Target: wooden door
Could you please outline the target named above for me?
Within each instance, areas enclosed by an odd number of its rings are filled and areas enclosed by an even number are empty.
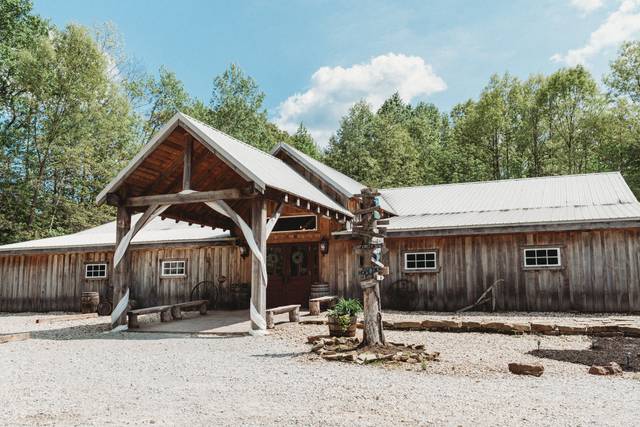
[[[307,307],[310,293],[311,283],[318,280],[318,250],[317,243],[302,243],[290,245],[270,245],[267,249],[267,267],[268,275],[267,298],[267,307],[274,307],[282,305],[298,304]]]

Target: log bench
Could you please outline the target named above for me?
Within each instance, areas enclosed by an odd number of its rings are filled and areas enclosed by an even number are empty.
[[[174,319],[178,320],[182,319],[182,310],[198,309],[202,315],[206,314],[208,302],[207,300],[196,300],[177,304],[157,306],[131,310],[127,311],[128,319],[128,327],[131,329],[135,329],[139,328],[138,316],[141,315],[160,313],[161,322],[168,322]]]
[[[171,314],[174,320],[182,320],[182,311],[190,311],[199,310],[200,314],[203,315],[207,314],[208,304],[208,300],[196,300],[187,302],[175,304],[171,306]]]
[[[286,305],[288,306],[283,306],[271,308],[266,310],[266,321],[268,329],[273,329],[275,326],[274,316],[278,314],[289,313],[289,322],[299,322],[299,317],[300,305]]]
[[[333,306],[338,299],[338,296],[322,296],[324,297],[313,298],[309,300],[309,314],[313,316],[318,316],[321,312],[321,304],[328,304]]]

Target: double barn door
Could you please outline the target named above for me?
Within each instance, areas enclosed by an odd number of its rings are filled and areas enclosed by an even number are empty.
[[[300,243],[292,244],[268,245],[267,250],[267,257],[266,261],[268,274],[267,303],[268,308],[284,305],[299,304],[307,306],[310,293],[311,284],[318,280],[318,243]]]

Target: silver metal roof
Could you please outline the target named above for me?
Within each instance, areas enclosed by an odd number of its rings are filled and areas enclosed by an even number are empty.
[[[341,194],[349,198],[353,197],[356,194],[360,194],[362,189],[367,186],[317,160],[286,143],[281,142],[272,150],[272,154],[276,155],[278,151],[282,150],[286,152],[301,165],[324,181],[336,191]],[[381,203],[382,208],[387,212],[394,213],[390,205],[382,198]]]
[[[162,220],[158,217],[148,223],[132,240],[132,245],[155,243],[188,243],[207,242],[232,239],[228,231],[195,225],[190,225],[185,222],[177,222],[168,219]],[[85,247],[90,248],[103,246],[109,249],[113,249],[115,245],[116,231],[116,221],[108,223],[72,234],[23,242],[0,246],[0,253],[13,251],[58,249],[75,247],[80,248]],[[133,227],[142,214],[136,214],[131,217]]]
[[[134,158],[126,168],[122,170],[96,198],[97,203],[103,203],[107,194],[117,188],[136,167],[179,125],[193,133],[197,138],[201,142],[223,159],[235,166],[238,172],[262,188],[271,187],[318,204],[324,207],[351,217],[350,212],[323,193],[285,163],[275,157],[209,126],[183,113],[176,113],[151,140],[142,149]]]
[[[398,215],[390,219],[389,231],[406,230],[525,225],[554,223],[635,220],[640,219],[640,205],[619,172],[519,179],[387,189],[380,190],[384,198]]]

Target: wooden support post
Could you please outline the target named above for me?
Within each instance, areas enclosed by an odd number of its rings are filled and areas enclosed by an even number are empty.
[[[112,306],[114,309],[120,300],[125,294],[128,288],[130,280],[130,251],[127,249],[122,259],[114,269],[113,278],[113,301]],[[131,211],[123,205],[117,207],[116,236],[116,244],[116,249],[131,227]],[[118,321],[116,321],[114,326],[126,324],[126,309]]]
[[[188,132],[185,136],[185,146],[184,150],[183,171],[183,186],[182,184],[183,191],[192,189],[191,188],[192,159],[193,140],[192,136]]]
[[[379,284],[378,280],[367,280],[360,283],[363,293],[364,324],[363,335],[363,343],[370,345],[386,345],[382,323],[381,306]]]
[[[266,257],[266,233],[267,211],[266,200],[262,197],[257,197],[251,201],[251,227],[255,241],[263,257]],[[266,284],[264,281],[261,270],[261,261],[252,253],[251,299],[258,313],[264,318],[266,318]],[[251,322],[252,331],[260,330],[259,326],[253,322]]]

